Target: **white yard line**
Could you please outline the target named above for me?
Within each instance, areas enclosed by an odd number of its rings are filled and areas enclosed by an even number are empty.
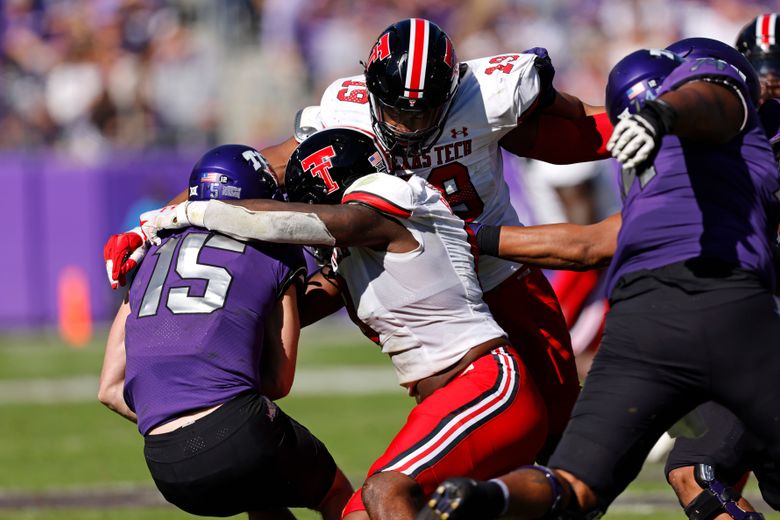
[[[397,384],[395,375],[391,367],[361,366],[334,366],[330,367],[307,368],[303,367],[298,369],[291,395],[314,395],[329,394],[352,395],[366,395],[383,393],[404,392]],[[48,379],[0,380],[0,404],[59,403],[97,401],[98,380],[97,376],[77,376],[68,378]]]

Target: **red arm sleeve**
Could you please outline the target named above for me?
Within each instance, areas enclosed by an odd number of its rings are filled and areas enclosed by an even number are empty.
[[[567,164],[597,160],[611,157],[606,149],[606,145],[612,133],[613,127],[606,113],[601,113],[574,120],[545,115],[539,115],[537,134],[533,145],[526,156],[555,164]]]

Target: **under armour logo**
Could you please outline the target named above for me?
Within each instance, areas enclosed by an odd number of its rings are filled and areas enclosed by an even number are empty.
[[[330,158],[337,156],[333,146],[327,146],[301,160],[301,166],[304,171],[308,171],[315,177],[320,177],[324,182],[327,189],[327,194],[330,194],[339,189],[339,184],[334,181],[330,174],[330,169],[333,166]]]
[[[196,185],[194,186],[190,186],[189,189],[189,196],[192,197],[197,197],[198,195],[198,186]]]
[[[459,131],[455,129],[451,129],[451,134],[453,139],[457,138],[457,136],[462,134],[465,137],[469,136],[468,135],[468,131],[467,127],[463,126],[461,131]]]

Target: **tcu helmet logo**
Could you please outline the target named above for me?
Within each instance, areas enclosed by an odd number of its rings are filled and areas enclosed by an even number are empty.
[[[248,162],[251,163],[255,171],[257,171],[264,167],[267,168],[267,164],[264,158],[258,151],[254,150],[246,150],[242,153],[242,157]]]
[[[339,184],[334,181],[331,176],[329,171],[332,166],[330,159],[337,154],[332,146],[328,146],[313,153],[301,160],[301,165],[304,171],[309,171],[315,177],[320,177],[324,182],[327,189],[327,194],[330,194],[339,189]]]
[[[371,53],[368,60],[368,65],[371,65],[374,61],[378,60],[382,60],[390,56],[389,37],[389,33],[384,33],[377,42],[372,49]]]

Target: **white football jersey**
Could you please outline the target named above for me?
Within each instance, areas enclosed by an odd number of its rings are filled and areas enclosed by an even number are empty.
[[[498,141],[516,126],[519,119],[534,105],[540,90],[539,78],[534,65],[534,54],[515,53],[465,61],[466,69],[444,124],[442,133],[431,149],[422,156],[394,158],[396,173],[413,174],[423,178],[443,192],[454,212],[466,221],[474,220],[493,225],[521,225],[517,215],[510,203],[509,190],[503,176],[503,166]],[[320,129],[336,126],[349,126],[372,132],[369,102],[364,79],[362,75],[337,80],[326,89],[318,109],[308,108],[301,124]],[[479,263],[479,277],[484,290],[490,290],[520,268],[518,264],[491,257],[481,257]]]
[[[358,179],[345,193],[343,202],[367,205],[402,223],[420,244],[415,250],[404,253],[384,252],[365,247],[353,247],[337,250],[334,255],[334,270],[346,281],[349,313],[359,321],[362,329],[381,345],[382,351],[390,356],[401,384],[407,387],[456,363],[472,348],[488,340],[507,336],[494,320],[482,298],[482,291],[475,274],[474,262],[463,221],[454,215],[438,190],[418,177],[412,177],[408,182],[398,177],[377,173]]]

